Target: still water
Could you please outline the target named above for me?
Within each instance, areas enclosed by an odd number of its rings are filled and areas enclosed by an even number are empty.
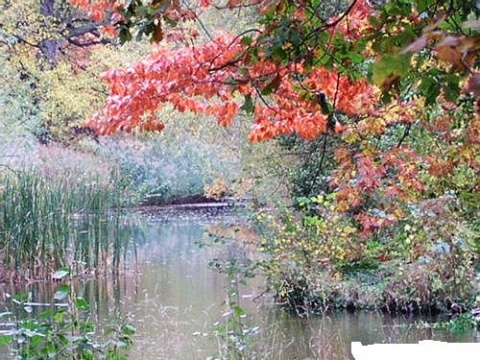
[[[91,303],[92,318],[100,324],[107,324],[117,315],[127,316],[137,330],[129,357],[134,360],[169,359],[198,359],[217,358],[222,352],[224,343],[215,336],[215,332],[221,326],[226,324],[226,289],[228,283],[225,275],[209,268],[208,263],[214,258],[225,260],[234,257],[240,260],[253,255],[234,242],[212,246],[199,246],[212,243],[208,233],[213,230],[237,228],[242,219],[236,215],[225,213],[212,215],[196,213],[179,213],[144,214],[132,222],[130,230],[137,246],[129,249],[125,268],[120,277],[114,278],[108,274],[82,284],[77,291]],[[415,324],[419,320],[387,316],[376,313],[333,314],[305,319],[290,315],[275,308],[270,297],[264,294],[261,278],[254,278],[241,288],[240,305],[248,315],[241,321],[247,326],[256,330],[249,340],[249,347],[244,351],[246,359],[353,359],[350,354],[351,341],[359,341],[364,344],[383,343],[409,343],[427,339],[455,342],[472,342],[477,341],[475,332],[455,334],[433,329],[419,329]],[[31,289],[24,289],[32,292],[35,301],[43,301],[53,296],[56,286],[35,284]]]

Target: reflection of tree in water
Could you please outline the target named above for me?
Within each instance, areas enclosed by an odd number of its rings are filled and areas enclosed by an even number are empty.
[[[145,219],[139,222],[132,221],[130,235],[137,246],[130,248],[126,265],[120,273],[103,272],[87,280],[73,280],[72,285],[76,294],[85,298],[90,305],[88,317],[97,323],[100,331],[126,315],[131,315],[132,322],[137,329],[131,354],[131,359],[168,359],[205,358],[215,353],[217,345],[214,341],[215,323],[224,321],[226,275],[208,268],[208,264],[213,257],[223,261],[234,259],[239,263],[245,263],[252,257],[248,250],[248,241],[254,241],[253,235],[246,229],[232,223],[232,218],[223,218],[224,223],[217,224],[210,219]],[[326,313],[322,316],[313,316],[302,318],[290,313],[276,309],[267,295],[262,303],[256,292],[261,290],[262,278],[247,279],[249,285],[241,290],[241,306],[249,316],[245,319],[249,325],[260,326],[260,332],[252,336],[249,345],[261,358],[276,359],[312,358],[329,360],[350,359],[350,342],[359,341],[363,344],[384,343],[405,343],[428,339],[455,341],[474,341],[473,335],[469,333],[456,337],[432,329],[419,329],[402,317],[392,317],[377,313],[336,314]],[[1,289],[11,294],[31,292],[33,301],[50,303],[58,287],[57,283],[43,282]],[[202,239],[205,244],[213,239],[208,237],[208,232],[220,235],[226,242],[217,242],[215,246],[198,246]],[[134,249],[138,252],[137,263],[132,263]]]
[[[265,319],[264,329],[262,333],[263,346],[273,355],[280,358],[291,359],[300,358],[333,360],[337,360],[349,359],[349,344],[346,342],[344,329],[337,323],[335,319],[328,316],[322,317],[318,316],[310,318],[301,318],[285,311],[272,309]]]
[[[275,354],[276,358],[288,359],[305,358],[332,360],[341,359],[352,359],[350,352],[351,342],[360,342],[364,345],[379,343],[417,343],[423,340],[436,340],[454,342],[470,342],[475,341],[473,332],[458,334],[421,327],[418,323],[423,319],[400,316],[395,317],[377,312],[349,313],[328,313],[321,316],[313,316],[306,318],[299,318],[294,314],[271,308],[261,320],[262,333],[258,343],[265,349],[265,353]]]

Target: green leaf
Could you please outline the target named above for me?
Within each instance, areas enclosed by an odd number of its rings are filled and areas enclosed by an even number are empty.
[[[16,294],[11,296],[12,300],[15,302],[24,302],[28,301],[30,295],[27,293],[19,293],[21,294]]]
[[[133,326],[129,324],[127,324],[122,327],[122,332],[124,335],[128,335],[130,336],[135,334],[136,332],[136,328]]]
[[[87,301],[83,298],[78,296],[75,302],[76,307],[81,310],[87,310],[89,309],[89,305]]]
[[[56,324],[61,324],[63,322],[64,318],[64,312],[60,311],[61,312],[57,312],[54,316],[55,317],[53,317]]]
[[[417,9],[419,13],[422,13],[428,9],[428,7],[432,5],[432,1],[430,0],[418,0],[417,5]]]
[[[245,100],[243,104],[240,109],[244,111],[245,111],[245,113],[249,115],[253,114],[254,110],[254,105],[253,100],[251,95],[246,95],[245,98]]]
[[[310,204],[311,202],[310,198],[302,196],[297,198],[297,202],[299,207],[304,207]]]
[[[11,343],[13,339],[13,336],[9,335],[4,335],[6,336],[0,336],[0,347],[3,347]]]
[[[66,299],[70,292],[70,286],[63,284],[58,286],[57,290],[54,295],[54,299],[60,301]]]
[[[242,37],[241,41],[240,41],[242,45],[246,46],[250,46],[253,42],[253,40],[251,36],[246,36]]]
[[[353,62],[351,63],[357,64],[361,64],[364,60],[365,58],[361,54],[354,52],[349,52],[347,55],[347,57]]]
[[[272,57],[272,59],[285,63],[287,60],[288,62],[288,56],[284,49],[280,46],[276,46],[272,47],[266,51],[266,54]]]
[[[368,19],[369,23],[373,26],[375,27],[379,27],[381,26],[381,22],[379,21],[378,17],[374,16],[369,16]]]
[[[134,10],[135,14],[140,16],[141,17],[147,17],[150,13],[150,8],[147,6],[136,6]]]
[[[410,55],[407,54],[403,55],[394,55],[386,54],[377,62],[373,64],[372,69],[372,79],[373,83],[381,87],[388,87],[394,81],[399,80],[407,75],[410,69]]]
[[[42,311],[38,314],[38,318],[43,320],[45,319],[49,319],[53,317],[55,313],[56,312],[52,309],[47,309]]]
[[[444,88],[446,99],[449,101],[456,101],[460,95],[461,90],[459,85],[460,79],[457,75],[450,74],[445,77],[446,85]]]
[[[240,317],[246,315],[244,310],[239,306],[237,305],[238,306],[234,306],[233,309],[234,314],[236,317]]]
[[[120,42],[123,44],[132,40],[133,38],[133,37],[130,31],[127,27],[121,27],[118,35]]]
[[[438,82],[435,77],[430,76],[426,76],[422,78],[419,88],[423,93],[425,97],[426,102],[427,106],[435,103],[438,96],[439,96],[441,87],[439,85],[438,87]]]

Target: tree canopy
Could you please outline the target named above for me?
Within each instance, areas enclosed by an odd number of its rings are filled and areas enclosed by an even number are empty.
[[[165,127],[156,112],[168,103],[178,110],[210,115],[227,127],[241,111],[253,116],[250,141],[263,141],[285,135],[294,135],[310,141],[322,135],[339,139],[335,152],[336,167],[329,178],[329,185],[336,195],[336,210],[353,213],[366,234],[397,221],[405,215],[406,205],[427,197],[440,196],[450,191],[474,204],[480,185],[480,73],[478,69],[478,53],[480,49],[480,10],[474,3],[457,0],[324,1],[320,0],[242,0],[186,2],[164,0],[98,1],[71,0],[72,4],[88,12],[90,18],[101,24],[105,34],[116,37],[122,42],[145,36],[157,44],[149,57],[129,66],[108,71],[102,79],[108,83],[109,95],[105,107],[87,123],[100,134],[134,130],[159,131]],[[253,19],[251,25],[234,34],[224,32],[200,34],[190,23],[195,22],[202,28],[202,13],[208,10],[246,12]]]

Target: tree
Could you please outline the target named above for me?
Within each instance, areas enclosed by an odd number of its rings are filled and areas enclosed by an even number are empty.
[[[106,44],[111,41],[101,33],[102,23],[96,22],[85,14],[72,7],[68,0],[42,0],[38,2],[22,2],[4,1],[1,6],[2,12],[0,31],[2,42],[11,46],[16,44],[24,45],[37,50],[38,54],[53,65],[57,63],[59,54],[65,54],[68,47],[72,46],[83,48],[100,44]]]
[[[4,71],[10,73],[3,89],[11,102],[24,103],[22,107],[28,107],[28,113],[19,109],[15,116],[18,123],[30,122],[30,128],[41,143],[56,141],[66,143],[89,132],[82,127],[80,122],[84,120],[95,103],[94,97],[101,99],[98,90],[104,90],[99,86],[95,92],[94,79],[84,70],[91,70],[89,61],[92,47],[100,47],[111,42],[111,38],[104,36],[102,24],[94,21],[81,11],[71,6],[67,0],[54,0],[32,1],[28,0],[23,2],[3,1],[0,6],[0,45],[3,56],[1,60]]]
[[[397,221],[405,215],[405,205],[430,196],[439,196],[450,190],[476,197],[480,186],[479,166],[480,134],[480,74],[477,69],[480,46],[480,11],[475,5],[459,0],[323,1],[319,0],[243,1],[231,0],[221,4],[203,0],[196,6],[176,1],[93,1],[71,0],[75,5],[88,11],[97,21],[115,17],[114,26],[121,41],[129,41],[136,30],[138,37],[147,36],[160,43],[149,57],[131,66],[108,71],[104,76],[109,88],[109,96],[105,108],[87,123],[100,134],[137,129],[149,131],[162,130],[163,124],[155,112],[168,102],[180,111],[190,111],[214,116],[221,125],[228,126],[241,110],[254,116],[249,140],[260,141],[293,134],[309,141],[323,135],[336,138],[335,160],[337,164],[330,177],[329,186],[336,194],[337,210],[354,214],[366,234]],[[201,22],[201,12],[212,7],[223,9],[254,9],[257,20],[255,26],[234,35],[222,33],[201,38],[189,25],[189,21]],[[177,45],[163,44],[165,38],[177,40]]]

